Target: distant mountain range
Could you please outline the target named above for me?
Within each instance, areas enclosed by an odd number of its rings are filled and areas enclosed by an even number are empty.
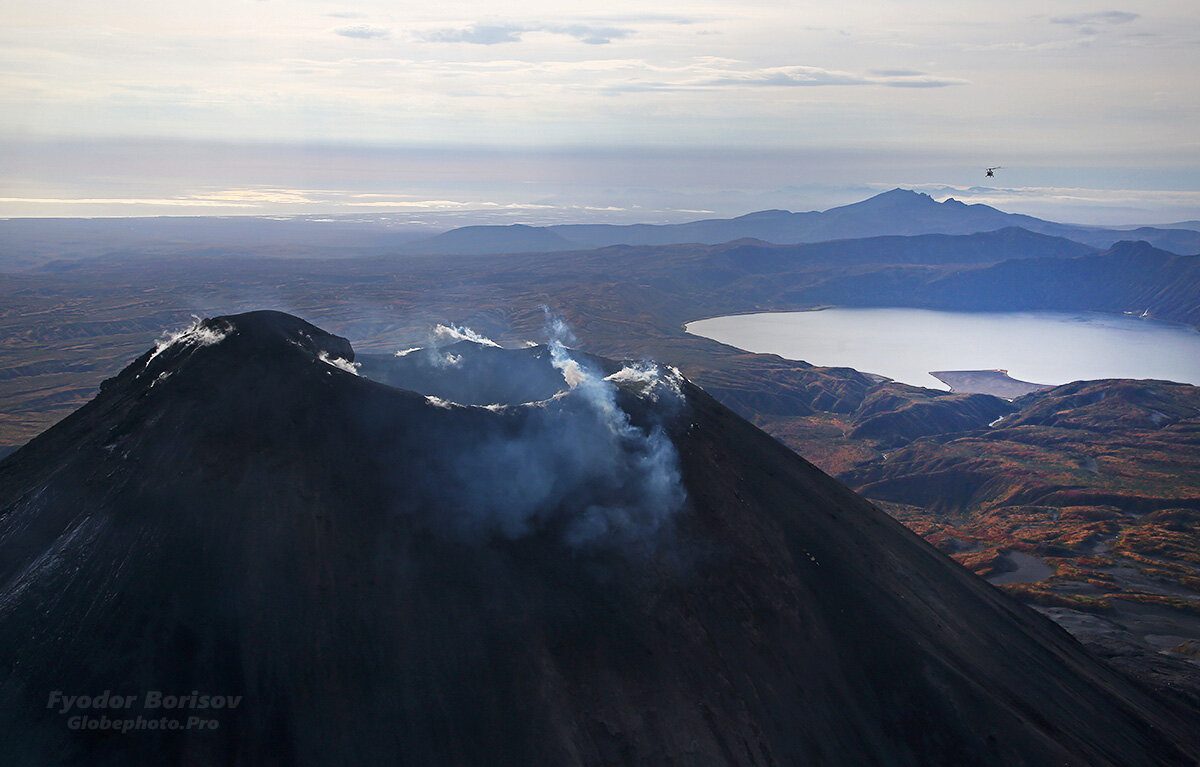
[[[402,252],[459,255],[580,250],[616,245],[719,244],[741,239],[756,239],[775,244],[792,244],[893,235],[947,234],[962,235],[1016,227],[1066,239],[1103,249],[1123,240],[1144,240],[1157,247],[1179,254],[1200,253],[1200,232],[1181,225],[1176,229],[1145,227],[1130,229],[1092,227],[1057,223],[1025,215],[1007,213],[983,204],[966,204],[952,198],[939,203],[927,194],[896,188],[860,202],[819,212],[761,211],[730,219],[711,219],[671,225],[558,225],[538,227],[524,225],[463,227],[402,246]]]
[[[1093,227],[1058,223],[1026,215],[1007,213],[983,204],[966,204],[952,198],[939,203],[927,194],[897,188],[860,202],[819,212],[760,211],[729,219],[709,219],[669,225],[641,224],[490,225],[461,227],[438,233],[436,228],[385,212],[367,217],[355,215],[254,216],[0,219],[0,271],[16,272],[89,260],[254,257],[342,258],[396,254],[415,255],[477,255],[582,251],[619,245],[652,246],[687,244],[717,245],[750,239],[781,246],[869,238],[926,235],[966,235],[1018,228],[1102,249],[1124,240],[1141,241],[1178,255],[1200,254],[1200,221],[1188,221],[1158,226]]]

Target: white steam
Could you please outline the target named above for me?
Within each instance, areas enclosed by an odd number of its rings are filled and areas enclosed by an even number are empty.
[[[571,390],[581,386],[595,386],[594,376],[584,371],[579,362],[570,357],[563,346],[553,342],[550,347],[552,363],[561,373],[565,382]]]
[[[683,379],[681,372],[675,367],[666,367],[665,372],[654,362],[639,362],[631,365],[627,365],[617,372],[605,377],[605,381],[620,385],[629,385],[635,387],[639,394],[657,402],[664,396],[677,398],[682,396],[681,386]]]
[[[465,341],[476,345],[500,348],[500,345],[469,327],[452,324],[448,325],[436,324],[431,332],[429,347],[418,347],[395,353],[398,358],[419,351],[424,351],[428,360],[434,367],[441,368],[457,367],[463,360],[462,355],[447,351],[443,353],[442,347]]]
[[[443,353],[431,350],[430,356],[430,360],[433,365],[440,368],[455,367],[461,363],[463,358],[461,355],[450,352]]]
[[[202,319],[193,314],[193,322],[189,327],[173,333],[165,332],[155,343],[155,350],[147,360],[147,366],[158,356],[169,348],[178,345],[210,346],[220,342],[225,339],[228,333],[228,329],[217,328],[210,325],[204,325]]]
[[[575,342],[574,335],[562,320],[558,318],[552,318],[549,323],[549,331],[550,339],[548,345],[551,355],[552,365],[559,370],[569,388],[574,389],[583,384],[587,384],[592,377],[585,373],[580,363],[570,356],[567,344]]]
[[[357,376],[360,363],[351,362],[343,358],[331,356],[327,351],[320,351],[318,355],[319,360],[331,366]]]
[[[544,401],[518,406],[486,406],[498,418],[488,436],[473,439],[468,446],[440,452],[429,475],[452,477],[436,489],[436,507],[448,509],[445,518],[460,529],[475,534],[493,532],[512,539],[549,527],[555,529],[569,546],[582,547],[615,544],[643,546],[653,545],[686,500],[677,452],[663,427],[684,404],[677,371],[664,372],[651,363],[633,365],[606,377],[587,360],[574,356],[565,344],[571,336],[561,321],[551,324],[550,363],[561,375],[568,389]],[[449,409],[451,403],[427,396],[429,403]],[[622,401],[639,413],[636,419],[622,407]]]
[[[470,328],[456,325],[448,325],[437,324],[433,330],[434,338],[444,343],[453,343],[459,341],[469,341],[477,344],[499,348],[500,345]]]

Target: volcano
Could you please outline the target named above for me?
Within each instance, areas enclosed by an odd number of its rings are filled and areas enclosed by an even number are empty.
[[[157,345],[103,385],[95,399],[0,463],[0,743],[7,765],[322,765],[1194,765],[1200,751],[1193,713],[1109,669],[1054,624],[980,580],[667,368],[588,357],[559,344],[508,350],[468,338],[398,356],[356,359],[349,342],[284,313],[255,312],[206,320]]]

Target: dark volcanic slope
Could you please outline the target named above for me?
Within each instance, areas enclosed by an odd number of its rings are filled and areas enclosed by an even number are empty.
[[[0,744],[8,764],[578,764],[1113,765],[1192,764],[1200,751],[1193,720],[1097,662],[1059,628],[969,574],[911,533],[692,386],[674,376],[631,365],[605,381],[558,349],[555,360],[576,386],[539,405],[493,409],[443,404],[353,375],[349,343],[285,314],[262,312],[210,320],[123,370],[92,402],[0,464]],[[51,691],[90,696],[108,689],[127,695],[154,691],[243,696],[239,708],[211,714],[221,725],[210,732],[75,732],[47,702]]]

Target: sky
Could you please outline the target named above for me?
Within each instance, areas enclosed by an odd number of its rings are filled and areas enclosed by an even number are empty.
[[[501,4],[456,0],[434,3],[302,0],[2,1],[5,21],[0,34],[0,216],[387,214],[436,223],[453,217],[543,223],[567,221],[677,221],[770,208],[810,210],[851,202],[897,186],[1059,220],[1087,223],[1161,223],[1200,217],[1200,13],[1183,0],[1076,2],[901,0],[831,3],[707,0],[674,3],[534,1]]]

